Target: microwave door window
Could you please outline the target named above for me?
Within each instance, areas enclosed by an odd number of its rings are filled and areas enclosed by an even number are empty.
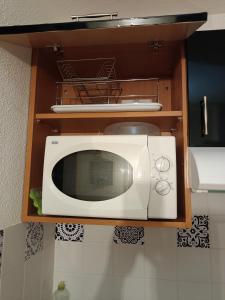
[[[61,159],[54,167],[52,173],[52,179],[56,187],[65,194],[73,198],[86,201],[102,201],[112,199],[126,192],[130,188],[133,183],[133,169],[129,162],[120,156],[110,152],[98,150],[87,150],[73,153]]]

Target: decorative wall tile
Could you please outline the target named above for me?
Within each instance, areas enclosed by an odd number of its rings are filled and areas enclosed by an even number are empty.
[[[122,226],[116,226],[114,230],[113,241],[117,244],[136,244],[143,245],[144,243],[144,227],[140,227]]]
[[[55,238],[56,240],[67,241],[75,241],[82,242],[84,238],[84,226],[80,224],[73,224],[57,223],[56,225]]]
[[[44,231],[44,227],[42,223],[28,223],[27,226],[26,240],[25,251],[25,260],[27,260],[33,255],[34,255],[43,249],[43,243]]]
[[[0,230],[0,276],[1,274],[1,269],[2,259],[3,245],[3,230]]]
[[[181,228],[177,230],[177,246],[180,247],[187,247],[206,248],[210,248],[209,235],[209,217],[206,215],[201,215],[197,216],[192,217],[192,227],[189,229],[181,229]]]

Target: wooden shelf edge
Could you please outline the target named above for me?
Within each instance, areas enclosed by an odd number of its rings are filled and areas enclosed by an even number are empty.
[[[69,113],[36,113],[35,118],[39,120],[53,119],[57,120],[58,119],[71,119],[92,118],[116,118],[143,117],[182,117],[183,114],[182,111],[159,111],[155,112],[89,112]]]
[[[151,227],[184,228],[190,227],[190,223],[189,221],[177,220],[173,220],[169,221],[169,220],[164,221],[156,220],[157,221],[149,220],[128,220],[106,219],[84,218],[67,217],[49,216],[44,216],[30,215],[28,216],[23,216],[22,221],[26,223],[27,222],[31,222],[54,223],[71,223],[78,224],[95,225],[118,226],[136,226]]]

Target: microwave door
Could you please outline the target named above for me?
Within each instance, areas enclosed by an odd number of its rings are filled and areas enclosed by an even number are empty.
[[[84,201],[96,202],[108,200],[117,197],[126,192],[133,183],[133,173],[132,166],[124,159],[116,154],[105,151],[97,150],[87,150],[85,151],[80,151],[67,156],[57,163],[53,170],[53,181],[58,189],[65,194],[70,197]]]
[[[93,149],[77,151],[64,156],[52,167],[52,175],[51,190],[54,191],[54,200],[52,200],[52,207],[48,203],[49,208],[44,204],[45,213],[52,214],[87,217],[119,218],[134,219],[147,219],[147,208],[149,196],[149,173],[146,168],[148,157],[146,143],[145,145],[134,147],[130,150],[128,155],[123,147],[118,145],[117,150],[112,152],[105,150],[101,150],[96,145],[97,150]],[[45,201],[51,202],[50,197]]]

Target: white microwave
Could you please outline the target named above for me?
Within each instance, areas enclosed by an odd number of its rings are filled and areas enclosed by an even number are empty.
[[[127,219],[177,219],[177,191],[176,168],[176,147],[175,138],[171,136],[122,135],[103,135],[95,136],[49,136],[46,140],[43,177],[42,202],[43,214],[52,215]]]

